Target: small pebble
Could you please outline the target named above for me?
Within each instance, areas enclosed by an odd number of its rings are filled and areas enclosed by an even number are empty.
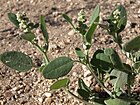
[[[68,44],[72,41],[71,40],[67,38],[64,40],[65,44]]]
[[[58,44],[59,47],[61,48],[65,48],[65,44],[64,41],[60,41]]]
[[[67,2],[71,2],[71,0],[66,0]]]
[[[5,97],[9,97],[9,98],[13,96],[13,93],[10,91],[6,91],[4,94]]]
[[[24,91],[26,93],[28,93],[30,90],[30,88],[27,84]]]
[[[42,103],[43,102],[43,98],[38,98],[39,102]]]
[[[36,34],[40,34],[41,32],[41,30],[40,29],[36,29]]]
[[[43,94],[45,95],[43,96],[50,97],[53,95],[51,93],[47,92]]]
[[[72,30],[68,32],[68,35],[72,36],[73,34],[74,36],[75,32],[76,31]]]
[[[91,75],[91,72],[88,70],[87,69],[84,73],[84,77],[89,77],[87,76]]]
[[[101,88],[97,83],[95,86],[95,91],[97,92],[101,92]]]
[[[138,16],[140,19],[140,8],[138,11]]]

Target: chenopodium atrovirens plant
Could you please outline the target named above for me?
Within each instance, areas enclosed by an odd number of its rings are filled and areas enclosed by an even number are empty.
[[[80,34],[83,40],[84,51],[80,48],[75,48],[75,51],[79,60],[73,60],[70,58],[65,56],[59,57],[53,60],[49,60],[47,56],[49,44],[48,41],[48,33],[47,33],[45,21],[43,16],[40,16],[40,24],[34,24],[27,18],[26,14],[22,14],[18,13],[16,14],[12,13],[8,13],[8,17],[13,24],[22,31],[21,37],[37,47],[37,49],[41,52],[45,59],[42,65],[38,67],[39,71],[43,74],[44,78],[49,79],[54,79],[56,80],[53,85],[50,86],[50,90],[64,89],[66,92],[80,101],[88,105],[138,105],[140,100],[140,95],[133,92],[133,88],[135,79],[138,74],[139,76],[140,70],[140,51],[139,53],[140,45],[140,36],[137,36],[125,43],[123,43],[122,38],[119,32],[123,31],[127,23],[127,16],[125,8],[121,5],[120,5],[112,11],[110,15],[106,20],[107,24],[103,24],[99,23],[100,13],[100,7],[101,6],[97,5],[94,10],[88,25],[86,21],[87,20],[84,11],[82,10],[78,13],[77,24],[73,24],[72,20],[67,14],[61,14],[66,20],[73,28],[76,32]],[[117,43],[120,49],[126,57],[132,61],[132,64],[128,64],[124,62],[122,62],[120,58],[118,53],[112,48],[97,49],[90,58],[89,54],[89,50],[93,42],[94,34],[98,24],[103,29],[107,30],[108,34],[112,36],[113,40]],[[85,84],[82,78],[78,78],[78,87],[77,91],[78,95],[72,93],[69,87],[70,80],[66,76],[71,70],[75,62],[81,63],[86,66],[93,76],[97,82],[100,88],[100,91],[93,90]],[[31,58],[27,55],[21,52],[13,51],[5,52],[0,55],[0,59],[2,63],[3,63],[9,67],[16,70],[20,72],[25,72],[31,69],[33,65]],[[32,32],[32,28],[33,29],[39,28],[40,25],[44,39],[44,46],[40,46],[36,39],[36,35]],[[105,83],[111,84],[111,87],[106,86]]]

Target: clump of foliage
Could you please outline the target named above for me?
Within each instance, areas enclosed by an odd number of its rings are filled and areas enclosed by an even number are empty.
[[[45,21],[43,16],[40,16],[40,24],[33,23],[27,18],[26,14],[17,13],[17,14],[12,13],[8,13],[8,17],[13,24],[22,31],[21,37],[25,40],[29,42],[33,45],[37,47],[37,49],[41,52],[44,57],[44,61],[40,67],[38,67],[39,70],[43,75],[45,79],[54,79],[56,80],[50,88],[52,90],[54,90],[62,88],[68,93],[84,103],[88,105],[138,105],[140,100],[140,96],[134,94],[132,90],[136,76],[140,74],[140,36],[137,36],[125,43],[123,42],[120,34],[124,29],[127,23],[127,14],[125,9],[121,4],[113,10],[110,15],[106,20],[107,24],[99,24],[100,12],[100,7],[101,6],[97,5],[94,10],[91,19],[87,25],[86,19],[87,21],[84,11],[82,10],[78,13],[77,24],[73,24],[72,20],[67,14],[61,14],[67,21],[74,29],[74,30],[80,34],[83,40],[84,50],[81,48],[75,48],[75,51],[79,60],[73,60],[70,58],[65,56],[59,57],[53,60],[49,60],[47,56],[49,44],[48,41],[48,33],[47,33]],[[86,66],[96,80],[102,90],[97,92],[98,91],[93,90],[84,83],[83,79],[79,78],[78,81],[78,85],[79,85],[77,90],[78,96],[72,93],[69,88],[70,79],[65,77],[71,70],[75,62],[81,63]],[[119,55],[115,49],[111,48],[97,49],[90,58],[89,54],[89,50],[93,42],[92,40],[94,37],[94,33],[98,25],[107,31],[109,35],[111,35],[115,43],[117,43],[120,49],[126,57],[132,61],[132,64],[127,64],[121,60]],[[4,52],[4,53],[0,55],[0,59],[2,63],[3,63],[9,67],[16,70],[20,72],[25,72],[31,69],[33,65],[31,58],[27,55],[21,52],[14,51]],[[36,35],[32,31],[32,30],[40,27],[41,28],[45,44],[41,47],[36,39]],[[113,86],[110,88],[105,86],[105,82],[109,82]]]

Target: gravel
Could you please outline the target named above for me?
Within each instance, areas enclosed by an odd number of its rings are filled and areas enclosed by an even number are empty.
[[[41,53],[40,55],[32,45],[20,39],[19,35],[19,31],[13,27],[13,26],[9,21],[7,17],[7,13],[11,11],[16,13],[18,11],[25,11],[30,18],[34,21],[39,22],[39,15],[44,15],[46,20],[48,33],[49,33],[49,40],[50,44],[49,53],[49,59],[53,59],[59,56],[64,55],[71,57],[72,59],[76,59],[76,56],[74,50],[77,47],[82,47],[81,39],[79,35],[77,35],[67,22],[62,18],[61,13],[65,12],[74,19],[74,23],[75,22],[77,14],[83,7],[86,12],[88,18],[89,17],[94,7],[99,3],[101,6],[101,16],[105,19],[109,13],[116,5],[123,4],[126,8],[128,12],[128,23],[124,32],[120,33],[122,34],[124,42],[125,41],[135,36],[140,34],[140,1],[138,0],[78,0],[30,0],[1,0],[0,14],[1,19],[0,22],[1,26],[0,27],[0,49],[1,53],[5,51],[14,50],[25,52],[30,55],[33,59],[37,59],[37,62],[42,61]],[[10,68],[6,67],[2,64],[0,64],[0,105],[85,105],[72,97],[68,95],[62,90],[51,92],[49,90],[50,85],[55,81],[52,80],[45,80],[41,74],[34,68],[30,71],[26,73],[20,73],[10,69]],[[72,70],[69,74],[70,80],[71,81],[70,86],[71,91],[77,95],[76,91],[77,87],[77,83],[78,77],[83,78],[86,84],[99,91],[100,87],[99,86],[91,75],[89,71],[84,67],[76,63]],[[106,47],[113,47],[117,48],[116,44],[112,43],[112,39],[109,35],[108,37],[106,32],[99,28],[95,34],[94,44],[90,52],[91,55],[96,49]],[[41,45],[42,43],[43,45],[40,30],[35,30]],[[139,78],[138,76],[137,81],[136,89],[140,89],[139,82]],[[121,58],[125,61],[124,57]]]

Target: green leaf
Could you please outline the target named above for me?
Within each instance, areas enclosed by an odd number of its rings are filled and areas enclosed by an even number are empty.
[[[21,35],[21,37],[25,40],[32,42],[36,37],[34,34],[35,33],[29,32],[27,32]]]
[[[97,18],[98,17],[99,17],[100,10],[100,6],[98,5],[97,5],[94,10],[93,10],[91,19],[90,20],[90,24],[92,25],[95,21]]]
[[[125,9],[124,6],[121,5],[117,7],[119,9],[120,13],[120,19],[117,25],[118,29],[119,29],[118,32],[118,33],[122,31],[125,27],[127,23],[127,14]]]
[[[91,25],[85,35],[86,39],[86,40],[88,43],[89,44],[93,43],[91,42],[96,28],[99,21],[99,15],[96,19]]]
[[[118,54],[115,50],[111,48],[108,48],[104,50],[104,53],[108,56],[109,56],[112,63],[114,67],[115,68],[121,71],[127,72],[126,71],[122,62]]]
[[[123,50],[126,52],[130,52],[128,53],[133,52],[137,52],[140,48],[140,36],[138,36],[130,40],[123,45]]]
[[[103,102],[99,103],[98,102],[94,102],[95,104],[96,105],[105,105]]]
[[[134,57],[134,62],[140,61],[140,52],[137,52],[135,53],[133,59]]]
[[[88,30],[85,34],[85,38],[87,45],[91,45],[93,36],[94,33],[96,28],[99,21],[99,17],[100,9],[99,5],[97,5],[94,10],[92,14],[93,14],[90,21],[90,26]]]
[[[66,20],[69,24],[70,23],[73,28],[73,29],[77,30],[72,22],[72,19],[66,14],[62,14],[62,15]]]
[[[46,66],[45,62],[44,64],[41,65],[38,69],[39,72],[42,72]]]
[[[8,13],[8,17],[11,22],[17,27],[19,27],[19,23],[15,14],[13,13]]]
[[[44,67],[43,74],[44,78],[49,79],[58,79],[60,77],[67,75],[69,73],[73,66],[73,62],[72,59],[71,59],[67,57],[60,57],[58,58],[57,58],[49,63],[45,68]]]
[[[140,61],[138,61],[134,63],[133,66],[134,69],[138,69],[139,71],[140,67]]]
[[[91,90],[84,82],[80,77],[78,80],[79,89],[85,90],[86,92],[90,93],[91,91]]]
[[[54,90],[62,88],[68,86],[69,80],[68,78],[64,78],[66,79],[57,80],[52,86],[51,84],[50,90]]]
[[[45,21],[44,16],[40,16],[41,29],[43,34],[43,36],[48,46],[48,33],[46,28],[46,24]]]
[[[127,82],[128,86],[132,87],[135,82],[134,83],[135,79],[135,75],[129,74],[128,73],[128,78]]]
[[[80,48],[76,48],[75,51],[80,60],[84,60],[85,58],[85,56],[83,52]]]
[[[118,6],[118,7],[114,9],[110,15],[109,20],[109,25],[110,23],[109,27],[110,25],[110,32],[111,30],[110,34],[112,34],[112,32],[120,33],[125,27],[127,23],[127,14],[125,8],[121,5]],[[119,17],[117,18],[118,19],[114,18],[114,13],[117,9],[120,13],[121,14],[117,16]],[[116,21],[116,23],[113,22]]]
[[[124,100],[119,99],[115,98],[117,99],[111,99],[105,100],[105,104],[108,105],[130,105],[131,103]]]
[[[88,99],[90,95],[89,92],[86,91],[82,89],[77,89],[77,93],[85,100],[87,100]]]
[[[95,98],[90,98],[90,101],[95,103],[93,104],[95,105],[105,105],[104,100],[107,98],[100,98],[97,96],[93,97]]]
[[[114,76],[117,78],[112,79],[111,82],[114,86],[115,93],[116,91],[117,93],[119,89],[124,87],[127,83],[128,74],[124,72],[119,71],[115,69],[113,70],[112,71],[110,75],[110,76]]]
[[[121,29],[120,31],[122,31],[124,29],[124,26],[122,27],[123,24],[123,25],[126,18],[125,17],[123,17],[119,20],[119,22],[118,21],[117,28]],[[122,28],[122,29],[121,28]]]
[[[15,51],[9,51],[11,52],[6,52],[0,55],[1,56],[0,59],[2,62],[3,63],[7,66],[18,71],[23,72],[30,70],[32,67],[32,62],[31,58],[27,55],[23,53]]]
[[[98,70],[102,70],[106,72],[109,72],[113,67],[112,62],[110,60],[109,56],[105,55],[103,50],[97,50],[94,54],[92,58],[90,63],[93,65],[91,66],[93,66],[97,69],[98,67]]]

